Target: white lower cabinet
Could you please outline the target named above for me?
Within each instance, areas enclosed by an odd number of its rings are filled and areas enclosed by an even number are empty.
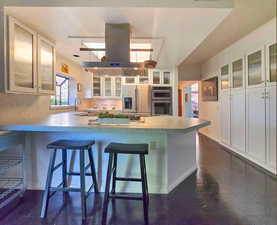
[[[228,92],[225,93],[220,95],[220,118],[221,122],[220,127],[221,139],[222,143],[227,144],[225,145],[230,145],[230,93]]]
[[[231,144],[230,139],[230,95],[229,93],[225,93],[220,95],[220,119],[221,121],[220,126],[220,130],[221,142],[224,144],[229,145]]]
[[[277,168],[276,165],[277,158],[276,153],[276,143],[277,135],[276,130],[277,122],[276,117],[277,113],[276,106],[277,108],[276,101],[277,101],[276,97],[277,89],[276,91],[276,86],[272,86],[265,89],[267,94],[266,98],[267,114],[266,118],[267,120],[267,131],[266,129],[267,135],[267,159],[269,167],[276,171]]]
[[[240,152],[245,152],[245,90],[234,90],[236,91],[232,91],[231,96],[230,104],[231,116],[230,127],[231,125],[231,135],[230,133],[231,139],[231,146],[236,150]]]
[[[265,88],[251,88],[246,90],[246,147],[247,153],[254,159],[258,162],[264,164],[266,161],[266,114],[265,107],[266,109],[265,100]]]

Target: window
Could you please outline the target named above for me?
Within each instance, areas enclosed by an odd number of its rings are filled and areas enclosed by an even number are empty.
[[[70,78],[59,75],[56,75],[56,94],[55,96],[51,96],[51,105],[69,105],[69,79]]]

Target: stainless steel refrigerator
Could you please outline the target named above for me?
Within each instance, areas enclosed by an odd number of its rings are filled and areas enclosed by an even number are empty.
[[[151,114],[151,86],[147,85],[123,85],[122,88],[122,96],[123,108],[123,112],[138,113],[147,113]]]

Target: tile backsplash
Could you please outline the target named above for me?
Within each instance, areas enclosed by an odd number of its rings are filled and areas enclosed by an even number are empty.
[[[85,99],[83,100],[85,104],[89,109],[106,110],[122,110],[122,101],[121,99],[107,98],[94,98],[90,99]]]

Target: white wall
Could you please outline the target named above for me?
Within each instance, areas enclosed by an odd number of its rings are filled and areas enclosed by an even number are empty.
[[[233,60],[239,57],[243,56],[250,51],[256,48],[262,47],[266,44],[276,41],[276,17],[271,20],[246,36],[225,49],[218,54],[207,61],[202,65],[201,72],[201,79],[205,79],[217,75],[218,77],[220,67],[226,63],[229,63]],[[200,130],[205,134],[219,141],[219,107],[218,102],[202,102],[200,97],[200,104],[199,102],[200,110],[200,117],[211,121],[212,125],[208,127]]]
[[[178,75],[179,81],[191,81],[200,80],[201,78],[201,65],[199,64],[187,64],[183,63],[178,66]]]

